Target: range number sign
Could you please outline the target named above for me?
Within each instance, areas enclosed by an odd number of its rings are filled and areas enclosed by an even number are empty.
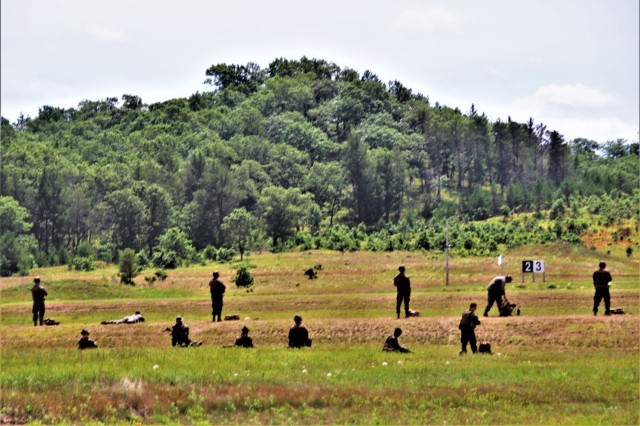
[[[524,281],[524,273],[532,273],[533,277],[533,281],[535,282],[535,273],[542,273],[544,282],[545,265],[543,260],[522,260],[522,265],[523,283]]]

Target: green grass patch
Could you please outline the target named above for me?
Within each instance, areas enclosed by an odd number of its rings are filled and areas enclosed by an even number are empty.
[[[471,424],[518,423],[580,424],[585,423],[638,424],[638,353],[619,353],[614,360],[608,351],[554,353],[516,350],[490,356],[458,356],[455,346],[415,347],[412,354],[383,353],[378,347],[365,345],[291,350],[281,347],[264,347],[248,350],[207,347],[180,349],[107,349],[92,351],[59,350],[48,353],[37,351],[6,351],[3,355],[3,367],[0,377],[4,394],[2,412],[22,421],[120,422],[134,420],[136,416],[154,423],[165,421],[191,423],[195,421],[240,423],[263,422],[270,418],[279,423],[353,422],[362,424],[403,422],[414,424],[437,423]],[[28,401],[28,396],[43,394],[49,396]],[[80,400],[79,404],[71,406],[68,402]]]

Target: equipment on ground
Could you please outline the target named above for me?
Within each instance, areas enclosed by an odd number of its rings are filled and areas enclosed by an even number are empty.
[[[514,312],[518,317],[521,313],[521,309],[515,303],[511,303],[504,297],[502,301],[498,306],[499,310],[499,316],[504,317],[508,317],[514,315]]]
[[[492,354],[491,349],[491,345],[489,342],[485,341],[479,343],[478,351],[479,353],[488,354]]]

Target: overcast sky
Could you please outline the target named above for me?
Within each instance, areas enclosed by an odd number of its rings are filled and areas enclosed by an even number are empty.
[[[294,0],[217,1],[113,0],[99,2],[83,0],[1,0],[1,115],[14,123],[20,112],[35,118],[40,106],[76,107],[80,101],[134,94],[148,104],[212,89],[203,84],[206,69],[213,64],[255,62],[265,68],[274,58],[320,58],[361,72],[369,69],[385,82],[395,79],[436,102],[468,112],[472,103],[492,121],[508,117],[524,123],[530,117],[571,139],[581,136],[601,142],[621,138],[637,142],[639,126],[639,1],[635,0],[333,0],[314,1]]]

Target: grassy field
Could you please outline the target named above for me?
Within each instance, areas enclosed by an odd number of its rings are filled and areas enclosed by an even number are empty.
[[[486,283],[501,271],[493,258],[451,258],[450,286],[445,286],[444,257],[420,253],[364,253],[306,252],[251,255],[248,260],[256,281],[252,290],[237,289],[230,281],[237,263],[202,265],[170,271],[167,280],[148,285],[140,274],[135,287],[118,285],[114,265],[83,273],[60,268],[37,269],[49,293],[46,316],[62,322],[56,327],[32,327],[29,277],[4,278],[0,282],[1,401],[0,423],[66,423],[307,424],[330,423],[387,424],[640,424],[640,262],[620,249],[594,251],[568,245],[523,247],[505,253],[504,273],[515,277],[507,289],[508,298],[522,308],[522,317],[498,318],[496,308],[477,330],[478,339],[491,341],[494,356],[459,356],[458,319],[470,302],[477,302],[481,311],[486,301]],[[593,291],[590,277],[599,260],[605,260],[614,278],[611,306],[624,308],[627,315],[593,317],[591,310]],[[395,320],[395,292],[391,281],[399,264],[405,264],[412,281],[412,307],[423,314],[418,318]],[[211,323],[208,283],[212,270],[219,270],[227,289],[223,314],[239,314],[242,320]],[[314,341],[312,349],[287,350],[286,335],[295,313],[302,315]],[[194,339],[205,343],[198,348],[171,348],[167,328],[178,314],[184,316]],[[381,352],[383,340],[399,325],[404,331],[400,342],[414,351],[408,355]],[[521,260],[545,259],[546,277],[521,278]],[[222,348],[232,343],[242,325],[249,326],[255,349]],[[101,348],[92,352],[76,350],[80,329],[88,327]],[[147,322],[133,325],[99,325],[102,320],[120,318],[142,309]],[[317,264],[323,265],[316,280],[307,280],[302,271]]]

